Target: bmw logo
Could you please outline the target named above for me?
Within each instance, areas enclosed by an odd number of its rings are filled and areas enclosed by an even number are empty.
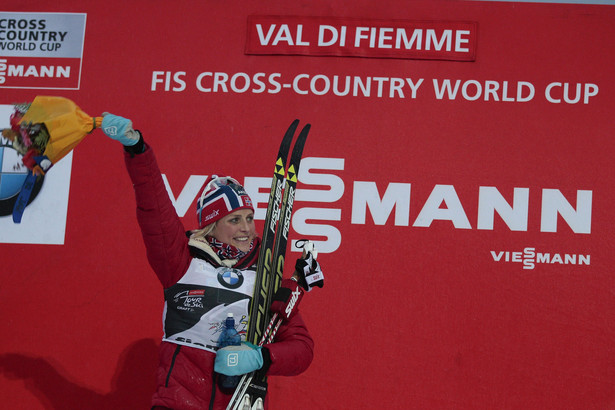
[[[218,273],[217,277],[220,284],[226,288],[232,289],[236,289],[240,287],[244,282],[244,278],[240,270],[224,267],[218,269]]]
[[[27,169],[21,160],[21,155],[14,149],[9,141],[0,137],[0,216],[4,216],[11,215],[15,204],[27,175]],[[33,189],[28,203],[32,202],[39,192],[43,183],[44,177],[38,177]]]

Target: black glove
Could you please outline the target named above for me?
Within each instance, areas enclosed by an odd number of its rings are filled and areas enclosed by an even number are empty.
[[[304,291],[298,282],[293,279],[283,279],[279,288],[274,295],[270,309],[271,313],[278,313],[279,316],[287,320],[294,316],[298,310],[298,305],[303,295]]]
[[[302,286],[305,291],[311,291],[314,287],[318,287],[322,288],[324,285],[324,275],[321,269],[320,265],[316,259],[317,255],[317,252],[314,248],[313,242],[309,241],[305,241],[303,248],[303,257],[298,259],[295,266],[295,275],[299,284]]]

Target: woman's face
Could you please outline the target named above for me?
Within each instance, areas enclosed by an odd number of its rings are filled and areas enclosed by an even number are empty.
[[[252,210],[248,209],[242,209],[229,214],[217,221],[216,225],[211,234],[213,237],[220,241],[233,246],[244,252],[248,252],[252,241],[256,236],[256,230],[254,220],[254,214]]]

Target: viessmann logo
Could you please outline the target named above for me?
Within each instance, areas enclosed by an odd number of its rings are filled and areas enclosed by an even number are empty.
[[[78,89],[79,89],[82,53],[85,30],[86,14],[68,13],[34,13],[0,12],[0,88]]]
[[[494,262],[513,263],[517,263],[522,265],[523,269],[532,270],[536,268],[536,265],[546,264],[563,265],[590,265],[591,255],[587,254],[580,254],[540,251],[533,247],[526,247],[520,251],[489,251]]]
[[[319,237],[315,241],[320,253],[332,253],[341,247],[343,215],[351,225],[369,225],[377,229],[394,226],[411,232],[428,229],[439,224],[446,224],[450,230],[473,230],[489,232],[497,229],[514,232],[525,232],[530,235],[553,234],[560,232],[571,232],[578,237],[579,244],[592,233],[593,190],[559,188],[475,186],[475,202],[462,203],[468,195],[459,196],[455,185],[441,184],[420,188],[432,192],[422,199],[410,194],[420,182],[346,181],[339,174],[345,170],[345,158],[305,157],[302,161],[298,178],[303,188],[297,189],[291,227],[301,237]],[[519,249],[485,247],[483,255],[498,263],[518,263],[527,269],[540,264],[563,265],[590,265],[590,256],[572,249],[542,249],[529,243]],[[208,175],[191,175],[183,187],[172,189],[164,173],[163,181],[178,215],[182,217],[188,212],[208,178]],[[255,204],[255,219],[264,221],[266,205],[270,195],[265,191],[271,187],[271,178],[246,176],[243,185]],[[343,214],[341,199],[350,196],[350,205]],[[291,240],[291,250],[301,252],[295,240]],[[529,218],[532,212],[540,216],[536,219]]]

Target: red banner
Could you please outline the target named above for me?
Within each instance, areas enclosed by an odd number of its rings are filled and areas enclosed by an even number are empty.
[[[615,365],[613,257],[615,182],[615,83],[612,52],[615,48],[615,6],[516,2],[418,0],[331,0],[323,2],[184,0],[153,5],[150,0],[90,2],[32,0],[12,3],[12,10],[0,12],[0,129],[8,126],[14,103],[29,102],[37,95],[66,96],[91,116],[108,112],[130,118],[155,154],[169,198],[187,231],[197,227],[196,202],[211,174],[234,176],[246,189],[254,203],[257,230],[261,233],[277,151],[283,134],[294,119],[311,126],[298,176],[284,276],[289,278],[299,254],[296,242],[304,238],[315,241],[325,285],[311,291],[300,302],[301,315],[315,342],[314,359],[306,372],[293,377],[269,376],[269,409],[504,409],[508,410],[611,409],[615,406]],[[0,395],[4,409],[150,409],[162,335],[163,287],[150,266],[136,216],[134,190],[125,168],[123,147],[97,128],[38,181],[19,225],[10,216],[28,173],[9,137],[0,137],[0,316],[5,326],[0,342]],[[190,298],[202,298],[196,286]]]

